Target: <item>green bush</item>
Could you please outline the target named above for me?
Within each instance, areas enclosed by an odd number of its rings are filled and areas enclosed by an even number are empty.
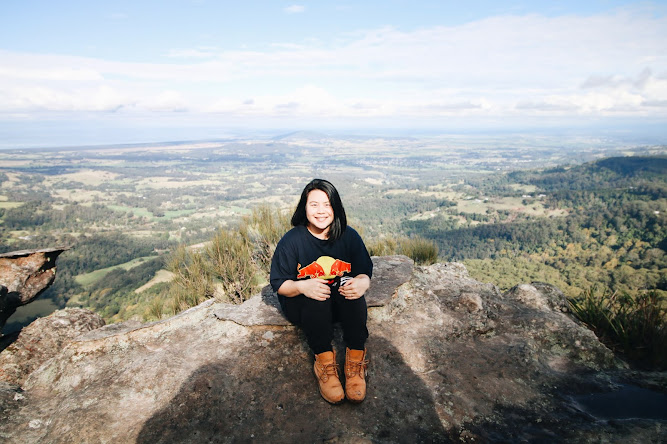
[[[151,300],[144,316],[144,320],[160,320],[164,312],[164,300],[158,296],[156,296]]]
[[[251,296],[253,288],[253,278],[256,273],[256,266],[252,256],[252,247],[248,238],[239,233],[220,229],[205,250],[207,259],[212,267],[212,277],[222,290],[221,300],[234,303],[241,303]]]
[[[211,267],[201,252],[187,249],[185,246],[179,246],[172,255],[167,265],[167,269],[174,274],[173,283],[190,292],[205,297],[212,297],[214,288],[211,276]]]
[[[166,317],[173,316],[206,300],[207,298],[188,289],[172,282],[171,284],[165,283],[164,288],[155,291],[147,290],[145,293],[151,292],[143,306],[143,317],[144,321],[158,321]]]
[[[145,315],[154,319],[165,310],[176,313],[215,295],[222,302],[241,303],[246,300],[257,290],[258,284],[268,280],[271,259],[277,243],[290,226],[288,216],[284,213],[265,206],[254,209],[250,215],[243,218],[238,230],[219,229],[203,249],[195,250],[180,246],[172,255],[167,267],[175,276],[172,282],[175,288],[169,290],[169,301],[155,302]]]
[[[438,247],[433,241],[417,236],[408,238],[404,237],[399,240],[398,245],[398,253],[409,257],[415,261],[418,265],[429,265],[438,262]]]
[[[268,281],[271,259],[277,243],[287,230],[291,229],[288,214],[264,206],[257,208],[248,216],[244,217],[237,230],[220,229],[203,249],[195,250],[182,246],[173,252],[166,268],[175,275],[166,300],[152,301],[145,314],[146,318],[159,319],[165,312],[174,314],[214,296],[223,302],[241,303],[249,298],[255,291],[259,290],[259,285]],[[434,242],[420,237],[405,237],[398,240],[387,238],[371,246],[370,252],[374,255],[403,254],[409,256],[418,264],[431,264],[437,261],[438,249]]]
[[[285,213],[267,206],[262,206],[253,210],[251,214],[243,219],[240,225],[239,231],[241,235],[252,247],[251,258],[254,263],[268,276],[270,269],[270,263],[277,244],[284,234],[291,228],[290,217]]]
[[[167,310],[167,315],[172,316],[177,314],[206,300],[208,298],[198,293],[192,292],[180,287],[173,287],[170,292],[171,297],[165,305]]]
[[[667,368],[667,315],[665,307],[665,298],[657,291],[644,292],[632,297],[626,293],[611,292],[608,288],[600,291],[594,286],[583,292],[581,296],[569,299],[569,304],[574,314],[594,331],[603,342],[626,357],[634,363],[640,366],[663,369]]]

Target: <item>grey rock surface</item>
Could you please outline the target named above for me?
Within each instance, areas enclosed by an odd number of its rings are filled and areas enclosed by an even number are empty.
[[[395,295],[397,288],[412,278],[414,267],[414,261],[406,256],[397,255],[393,256],[372,257],[373,263],[373,277],[371,286],[365,295],[368,307],[373,307],[382,306],[388,303]]]
[[[421,442],[665,442],[667,420],[651,416],[610,420],[586,406],[581,397],[599,393],[616,394],[623,387],[649,380],[660,405],[667,379],[663,373],[651,375],[629,371],[595,336],[560,310],[551,309],[548,301],[556,290],[536,285],[503,295],[495,286],[470,279],[463,264],[449,263],[415,268],[409,280],[395,289],[386,304],[369,308],[369,386],[367,399],[361,404],[330,405],[320,397],[312,371],[313,358],[299,329],[288,325],[246,325],[216,317],[222,307],[210,301],[165,321],[114,330],[104,327],[74,339],[63,350],[31,373],[20,388],[0,388],[0,394],[11,401],[3,409],[0,436],[7,443],[136,442],[140,443],[261,442],[415,443]],[[342,364],[344,345],[337,328],[335,344]]]
[[[286,326],[291,324],[282,314],[277,297],[273,292],[269,284],[262,289],[261,294],[254,295],[249,299],[239,305],[227,303],[219,303],[215,305],[214,315],[217,319],[232,321],[244,326],[267,325]]]
[[[21,386],[30,374],[45,362],[58,354],[67,343],[83,333],[103,327],[105,323],[101,316],[89,310],[74,308],[68,308],[63,310],[59,310],[46,317],[39,318],[23,329],[16,340],[0,353],[0,381]]]

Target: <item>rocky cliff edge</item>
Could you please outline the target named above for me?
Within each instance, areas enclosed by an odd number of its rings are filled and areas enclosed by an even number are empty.
[[[54,282],[56,271],[56,259],[63,252],[69,249],[69,247],[58,247],[33,250],[23,250],[0,254],[0,331],[17,307],[33,301],[47,288]]]
[[[19,378],[2,382],[0,438],[9,443],[134,442],[142,443],[205,442],[336,442],[340,443],[491,442],[660,442],[666,439],[665,374],[630,372],[592,333],[569,317],[563,293],[550,285],[537,283],[521,285],[503,294],[493,285],[471,280],[463,264],[445,263],[417,268],[406,256],[374,257],[375,273],[369,294],[369,386],[367,399],[361,404],[328,405],[319,395],[312,371],[312,358],[302,334],[282,318],[269,288],[237,307],[208,301],[177,316],[151,324],[127,323],[99,327],[79,336],[36,368],[29,367]],[[641,404],[656,403],[647,412],[628,409],[640,393]],[[609,398],[621,403],[617,409],[599,409],[610,404]],[[11,346],[0,355],[0,365],[6,364]],[[339,329],[334,347],[344,350]]]

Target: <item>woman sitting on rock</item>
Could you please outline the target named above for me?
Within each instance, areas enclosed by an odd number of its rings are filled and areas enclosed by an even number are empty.
[[[356,403],[363,401],[366,395],[366,371],[367,365],[365,343],[368,337],[367,323],[367,308],[364,296],[370,285],[373,265],[367,250],[359,234],[347,224],[346,216],[338,191],[329,181],[314,178],[304,189],[291,221],[293,228],[284,235],[277,245],[271,264],[270,282],[278,297],[282,310],[289,321],[301,327],[306,335],[309,346],[315,355],[314,370],[322,397],[333,405],[342,402],[344,398]],[[341,322],[346,351],[345,367],[345,391],[340,382],[335,352],[332,347],[333,333],[333,322]]]

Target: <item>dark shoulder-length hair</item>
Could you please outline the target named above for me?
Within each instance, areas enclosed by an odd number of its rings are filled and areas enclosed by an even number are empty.
[[[306,206],[308,194],[314,190],[320,190],[326,193],[333,211],[334,219],[330,227],[328,235],[328,240],[336,240],[341,237],[347,226],[347,220],[345,211],[339,194],[333,184],[326,180],[320,179],[314,179],[306,185],[302,193],[299,201],[291,220],[291,224],[296,227],[302,225],[307,227],[308,223],[306,212]]]

